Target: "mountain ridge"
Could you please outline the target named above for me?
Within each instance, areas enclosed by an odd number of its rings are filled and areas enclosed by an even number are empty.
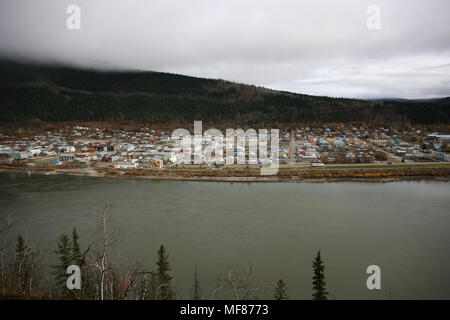
[[[46,122],[83,121],[137,121],[151,123],[181,123],[202,120],[206,123],[217,124],[233,123],[238,124],[268,126],[272,125],[319,122],[370,122],[384,124],[396,122],[428,124],[448,124],[450,116],[450,98],[413,101],[398,99],[388,99],[366,100],[317,96],[281,91],[217,79],[210,79],[152,71],[97,70],[90,68],[79,68],[71,66],[27,63],[2,59],[0,63],[0,121],[5,123],[26,122],[35,119]]]

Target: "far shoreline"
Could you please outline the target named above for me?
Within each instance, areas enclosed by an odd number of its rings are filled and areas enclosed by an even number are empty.
[[[450,163],[449,166],[439,167],[413,168],[415,167],[375,169],[369,168],[354,169],[356,168],[329,169],[284,170],[273,176],[263,176],[256,174],[254,170],[238,170],[234,171],[228,170],[220,171],[194,170],[190,170],[178,169],[174,170],[166,169],[158,170],[136,169],[109,169],[107,174],[103,168],[85,167],[87,168],[72,168],[68,169],[58,168],[49,168],[17,167],[6,168],[5,166],[0,167],[0,173],[10,173],[28,175],[56,176],[60,175],[102,178],[124,179],[182,181],[214,182],[252,183],[277,182],[316,183],[339,182],[364,182],[381,183],[405,181],[420,181],[427,180],[447,182],[450,181]]]

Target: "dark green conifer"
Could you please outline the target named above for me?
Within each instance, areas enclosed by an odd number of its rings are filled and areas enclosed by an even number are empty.
[[[325,267],[323,261],[322,262],[320,251],[319,251],[313,262],[313,272],[314,272],[312,284],[313,284],[313,294],[312,296],[313,300],[327,300],[327,297],[328,293],[326,290],[326,284],[324,270],[325,272]]]
[[[71,244],[69,239],[66,234],[62,234],[59,238],[57,242],[57,249],[53,252],[57,255],[58,263],[53,267],[54,271],[53,273],[55,277],[58,288],[64,293],[68,293],[66,282],[68,277],[67,273],[67,269],[72,263],[72,257],[73,257]]]
[[[156,274],[158,278],[158,287],[156,297],[159,300],[168,300],[173,299],[174,294],[171,286],[171,282],[172,276],[170,276],[169,271],[171,270],[168,259],[168,255],[164,246],[162,244],[158,252],[158,260],[156,263],[158,268]]]
[[[274,297],[277,300],[287,300],[287,290],[285,282],[281,279],[277,282],[275,290]]]

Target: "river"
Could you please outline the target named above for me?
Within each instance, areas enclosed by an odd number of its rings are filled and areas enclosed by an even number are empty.
[[[250,183],[160,181],[127,179],[9,174],[2,173],[0,177],[0,219],[3,224],[8,214],[18,220],[14,233],[26,234],[31,243],[43,249],[47,259],[51,262],[56,239],[62,232],[69,233],[76,226],[85,245],[94,235],[99,214],[106,203],[119,232],[115,246],[119,261],[124,268],[139,258],[149,267],[155,268],[156,252],[160,244],[164,244],[168,251],[178,298],[188,298],[192,285],[194,268],[197,264],[203,296],[208,297],[214,287],[217,277],[226,266],[251,264],[263,298],[271,298],[273,285],[281,278],[286,282],[290,299],[311,299],[312,261],[317,251],[321,250],[326,267],[325,273],[330,299],[450,299],[450,183],[434,181],[409,181],[382,183],[339,182],[327,183]],[[377,264],[381,269],[381,290],[368,290],[366,286],[366,267]]]

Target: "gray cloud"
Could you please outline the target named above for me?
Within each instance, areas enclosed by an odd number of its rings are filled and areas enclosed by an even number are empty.
[[[425,98],[450,95],[450,26],[448,19],[450,4],[449,0],[340,0],[277,0],[270,1],[236,0],[227,1],[205,0],[176,1],[166,0],[101,0],[2,0],[0,4],[0,54],[37,60],[64,62],[89,67],[151,70],[173,72],[211,78],[219,78],[308,94],[369,98],[382,97]],[[81,30],[67,30],[66,25],[66,7],[76,3],[81,9]],[[367,8],[372,3],[381,8],[381,30],[370,30],[366,28]]]

